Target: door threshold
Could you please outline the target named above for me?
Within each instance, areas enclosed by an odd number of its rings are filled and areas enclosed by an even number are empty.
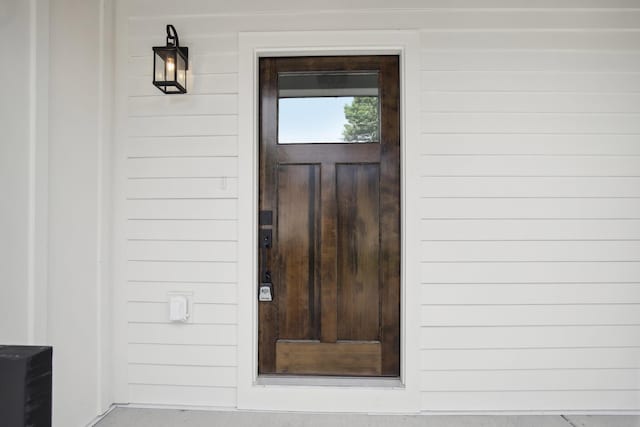
[[[385,388],[405,388],[399,377],[360,377],[338,376],[321,376],[291,375],[259,375],[254,385],[267,386],[315,386],[338,387],[362,387]]]

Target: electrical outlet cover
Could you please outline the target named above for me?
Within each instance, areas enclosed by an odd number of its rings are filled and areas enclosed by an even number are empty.
[[[173,322],[192,323],[193,312],[192,294],[179,292],[169,292],[168,297],[169,320]]]

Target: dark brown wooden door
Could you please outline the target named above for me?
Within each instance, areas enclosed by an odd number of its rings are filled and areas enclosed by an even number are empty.
[[[260,191],[261,230],[272,230],[271,247],[260,249],[259,264],[260,280],[273,282],[273,302],[259,302],[259,373],[358,376],[400,376],[400,185],[399,62],[397,56],[351,56],[344,57],[262,58],[260,62]],[[363,136],[360,142],[309,143],[294,140],[284,143],[278,128],[279,103],[285,95],[283,76],[292,76],[291,93],[305,94],[300,88],[309,74],[327,89],[329,96],[346,90],[351,74],[362,80],[370,79],[376,86],[378,111],[378,130]],[[331,92],[332,81],[338,88]]]

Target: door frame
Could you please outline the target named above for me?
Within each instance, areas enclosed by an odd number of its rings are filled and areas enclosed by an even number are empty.
[[[419,179],[420,133],[420,51],[419,34],[415,31],[307,31],[299,32],[239,33],[239,59],[238,173],[239,179],[238,214],[238,269],[237,282],[238,324],[237,339],[238,349],[237,408],[260,410],[409,413],[420,411],[420,377],[419,373],[420,335]],[[258,111],[258,58],[271,56],[385,55],[394,54],[400,57],[401,152],[400,167],[401,173],[401,358],[400,381],[371,381],[367,379],[339,379],[332,381],[311,377],[285,382],[258,377],[257,338],[258,334],[257,297],[258,269],[257,260],[259,140]]]

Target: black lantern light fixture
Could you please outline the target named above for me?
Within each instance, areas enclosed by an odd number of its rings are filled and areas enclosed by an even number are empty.
[[[178,35],[173,25],[166,25],[166,46],[153,47],[154,57],[154,65],[153,84],[166,94],[178,94],[187,92],[187,82],[186,84],[188,65],[188,47],[180,47]]]

